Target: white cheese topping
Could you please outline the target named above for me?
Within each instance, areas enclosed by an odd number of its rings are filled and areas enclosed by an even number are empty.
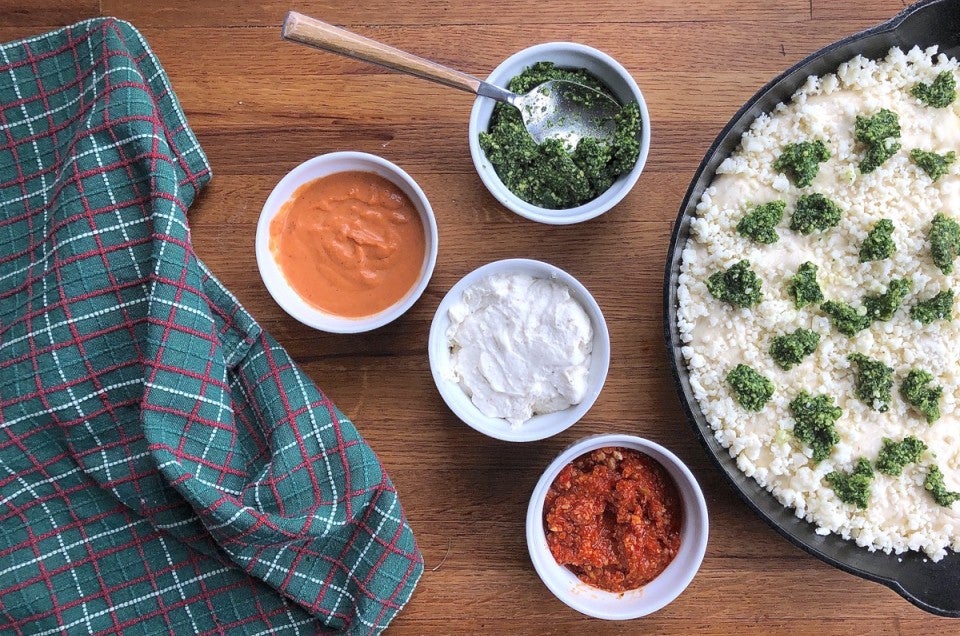
[[[582,401],[585,396],[592,349],[593,330],[589,316],[564,285],[545,278],[535,278],[525,274],[492,275],[468,288],[460,301],[449,309],[450,325],[446,334],[450,345],[452,377],[485,415],[503,418],[517,427],[534,415],[559,411]]]
[[[960,339],[960,313],[955,306],[950,319],[923,325],[910,317],[909,307],[948,289],[960,292],[960,267],[946,275],[932,262],[928,232],[935,213],[960,219],[960,164],[955,163],[935,182],[909,158],[914,148],[943,153],[960,148],[960,99],[942,109],[927,107],[910,93],[918,82],[931,83],[942,70],[958,76],[960,64],[930,49],[905,52],[892,48],[885,60],[854,59],[840,66],[837,73],[811,79],[790,101],[759,117],[743,135],[741,147],[723,162],[713,183],[704,193],[691,224],[691,239],[684,248],[679,287],[678,324],[694,394],[718,441],[729,449],[739,468],[802,517],[816,523],[820,534],[833,532],[870,549],[896,553],[921,549],[934,561],[944,558],[947,547],[960,552],[960,504],[939,506],[923,484],[932,464],[939,467],[949,491],[960,491],[960,369],[957,352]],[[883,293],[893,278],[911,281],[911,293],[889,321],[875,321],[851,338],[839,333],[816,304],[796,308],[786,283],[807,260],[818,266],[817,279],[826,298],[862,307],[864,295]],[[875,475],[866,509],[841,501],[826,477],[832,471],[850,472],[861,457],[875,463],[885,437],[898,442],[908,436],[920,438],[929,449],[920,461],[909,464],[900,476]],[[813,461],[811,448],[795,436],[790,401],[801,391],[829,395],[844,414],[835,422],[839,441],[826,461]],[[870,174],[858,170],[864,148],[854,139],[856,116],[872,116],[883,107],[899,114],[901,149]],[[763,301],[749,309],[735,308],[715,300],[704,285],[708,276],[746,258],[763,282]],[[797,188],[773,167],[786,143],[823,139],[832,152],[809,187]],[[893,368],[895,383],[888,412],[875,411],[856,397],[857,368],[847,357],[860,352]],[[789,229],[797,198],[812,191],[826,195],[843,209],[842,223],[827,231],[804,236]],[[776,392],[761,412],[746,412],[736,401],[725,377],[739,362],[750,366],[776,384]],[[914,367],[929,371],[943,391],[940,419],[930,425],[898,392],[903,379]],[[775,199],[785,200],[788,210],[776,228],[781,240],[772,245],[758,244],[739,234],[735,226],[750,208]],[[780,368],[769,354],[771,339],[802,327],[822,335],[817,350],[788,372]],[[893,220],[896,251],[887,259],[861,263],[858,251],[871,228],[883,217]]]

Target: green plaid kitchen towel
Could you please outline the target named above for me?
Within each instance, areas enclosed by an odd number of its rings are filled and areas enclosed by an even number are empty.
[[[123,21],[99,18],[0,48],[0,633],[65,633],[286,634],[334,630],[356,633],[380,633],[408,600],[424,567],[391,481],[353,426],[198,260],[191,246],[186,212],[211,171],[160,66],[138,31]]]

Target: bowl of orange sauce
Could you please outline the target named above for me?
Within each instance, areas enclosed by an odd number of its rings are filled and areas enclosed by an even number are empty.
[[[433,209],[419,185],[400,167],[376,155],[358,152],[334,152],[315,157],[294,168],[276,185],[263,206],[256,231],[256,259],[265,286],[278,305],[303,324],[331,333],[356,333],[376,329],[398,318],[418,300],[431,278],[437,257],[438,233]]]
[[[526,519],[526,539],[531,561],[544,584],[559,599],[582,614],[609,620],[631,620],[657,611],[675,600],[693,579],[703,561],[709,533],[707,505],[696,478],[677,456],[661,445],[633,435],[605,434],[582,438],[563,451],[543,473],[531,496]]]

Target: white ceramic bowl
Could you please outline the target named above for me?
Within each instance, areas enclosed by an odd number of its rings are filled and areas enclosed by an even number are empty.
[[[358,333],[378,328],[396,319],[411,307],[421,295],[431,278],[438,252],[438,232],[435,217],[430,204],[421,188],[406,172],[393,163],[375,155],[358,152],[335,152],[314,157],[297,166],[276,185],[264,205],[259,218],[256,235],[256,254],[259,271],[266,287],[273,298],[287,313],[304,324],[323,331],[335,333]],[[406,194],[419,212],[425,235],[425,255],[418,280],[405,296],[391,306],[376,314],[357,318],[344,317],[326,312],[310,305],[292,289],[283,275],[269,248],[269,227],[272,220],[298,187],[312,180],[344,171],[361,171],[374,173],[391,181]]]
[[[519,215],[532,220],[549,224],[570,224],[589,220],[609,210],[626,196],[638,180],[646,161],[650,143],[650,118],[644,98],[636,82],[623,66],[607,54],[586,45],[567,42],[549,42],[526,48],[512,55],[495,68],[486,81],[504,87],[514,77],[537,62],[550,61],[561,67],[585,69],[603,82],[622,103],[636,101],[639,106],[643,125],[640,154],[632,170],[620,176],[609,189],[596,198],[578,207],[561,210],[553,210],[536,206],[520,199],[505,186],[481,149],[478,134],[488,130],[495,101],[489,98],[478,97],[474,103],[469,120],[469,146],[474,165],[482,181],[493,196],[506,207]]]
[[[572,608],[586,615],[609,620],[623,620],[641,617],[657,611],[676,599],[692,580],[702,563],[708,538],[708,512],[700,486],[688,468],[671,452],[658,444],[636,436],[620,434],[605,434],[583,438],[564,450],[545,470],[531,496],[526,519],[526,537],[529,554],[539,576],[555,596]],[[543,520],[545,496],[560,471],[577,457],[602,447],[623,447],[637,450],[653,458],[663,466],[676,483],[683,502],[683,517],[680,548],[675,558],[659,576],[643,587],[622,593],[607,592],[582,582],[572,572],[555,561],[547,544]]]
[[[428,343],[429,360],[433,377],[441,396],[452,411],[464,422],[476,430],[496,439],[519,442],[540,440],[556,434],[572,426],[590,409],[601,391],[608,371],[610,356],[609,333],[599,305],[583,285],[572,276],[559,268],[543,262],[529,259],[508,259],[489,263],[469,273],[451,288],[439,305],[431,325]],[[591,363],[588,373],[588,391],[580,403],[556,412],[536,415],[519,426],[511,426],[505,419],[484,415],[452,377],[450,352],[447,333],[450,323],[448,312],[451,306],[460,301],[466,289],[492,274],[523,273],[534,277],[551,279],[567,286],[573,298],[578,301],[590,318],[593,328],[593,337]]]

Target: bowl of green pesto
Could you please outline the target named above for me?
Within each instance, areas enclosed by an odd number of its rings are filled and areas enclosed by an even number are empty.
[[[518,93],[525,93],[541,83],[554,79],[575,81],[610,95],[624,107],[617,119],[617,131],[611,142],[584,137],[573,150],[558,140],[548,140],[538,145],[525,130],[519,111],[511,106],[483,97],[477,97],[470,115],[469,140],[472,159],[482,181],[495,199],[512,211],[526,218],[549,224],[571,224],[591,219],[609,210],[626,196],[639,178],[647,158],[650,136],[649,116],[643,96],[636,82],[625,68],[607,54],[586,45],[567,42],[551,42],[533,46],[515,53],[494,69],[487,81]]]

